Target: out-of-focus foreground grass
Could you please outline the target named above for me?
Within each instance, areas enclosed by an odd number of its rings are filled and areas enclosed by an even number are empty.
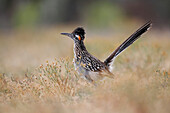
[[[67,113],[85,113],[89,112],[96,113],[109,113],[113,112],[122,113],[168,113],[170,110],[170,89],[169,91],[170,83],[169,79],[170,73],[170,38],[169,40],[170,33],[165,31],[159,31],[153,30],[144,35],[136,42],[119,56],[115,60],[113,72],[116,76],[115,79],[106,79],[103,81],[98,83],[97,87],[95,87],[78,76],[74,69],[72,62],[72,58],[73,54],[72,47],[73,42],[67,37],[60,36],[59,32],[67,32],[72,31],[73,27],[66,28],[61,27],[57,28],[42,29],[26,30],[18,30],[14,31],[9,34],[0,34],[0,45],[0,112],[3,113],[50,113],[60,112]],[[85,42],[90,53],[102,60],[103,60],[120,44],[130,35],[134,32],[135,26],[134,29],[128,29],[125,33],[125,30],[119,31],[115,30],[114,32],[107,34],[109,32],[103,33],[95,33],[87,31]]]

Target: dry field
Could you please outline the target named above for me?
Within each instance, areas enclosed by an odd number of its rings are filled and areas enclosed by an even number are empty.
[[[54,28],[28,29],[20,30],[22,29],[15,30],[9,33],[0,33],[0,113],[85,113],[89,112],[94,113],[169,113],[170,109],[170,64],[170,32],[167,30],[157,30],[153,29],[136,42],[130,47],[118,56],[114,63],[113,73],[116,75],[115,79],[106,79],[97,83],[98,85],[94,86],[79,77],[75,71],[72,63],[73,51],[72,52],[73,41],[66,37],[60,36],[59,32],[70,32],[74,27],[70,26],[67,29],[61,26]],[[133,25],[131,29],[125,28],[120,31],[118,30],[119,28],[103,32],[99,31],[92,31],[88,29],[85,42],[90,53],[102,60],[104,60],[115,48],[139,27]]]

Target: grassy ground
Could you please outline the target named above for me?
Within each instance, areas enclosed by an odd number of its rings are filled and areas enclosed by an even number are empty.
[[[170,110],[169,106],[170,104],[170,82],[169,78],[170,74],[170,38],[169,40],[170,33],[165,31],[157,30],[152,30],[146,34],[139,40],[125,51],[115,60],[113,72],[116,76],[115,79],[110,79],[106,78],[103,82],[98,82],[98,86],[96,87],[92,85],[85,80],[80,78],[74,70],[72,62],[73,51],[72,50],[72,41],[65,37],[59,35],[60,32],[68,32],[72,30],[72,27],[66,29],[60,26],[56,28],[25,30],[17,30],[7,34],[1,33],[0,37],[0,113],[56,113],[60,112],[63,113],[85,113],[89,112],[96,113],[109,113],[113,112],[120,113],[168,113]],[[87,38],[85,42],[89,51],[95,56],[102,60],[103,60],[123,41],[137,28],[135,26],[134,29],[125,29],[121,31],[113,30],[115,32],[107,32],[103,33],[99,32],[87,32]]]

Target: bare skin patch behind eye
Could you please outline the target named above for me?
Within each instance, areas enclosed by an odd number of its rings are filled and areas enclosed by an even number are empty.
[[[81,40],[81,38],[82,37],[78,36],[78,39]]]
[[[79,39],[77,40],[81,40],[81,37],[78,35],[75,36]]]

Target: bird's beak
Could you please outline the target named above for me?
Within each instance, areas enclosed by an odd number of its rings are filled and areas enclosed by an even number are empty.
[[[70,33],[61,33],[61,35],[65,35],[69,37],[72,37],[72,34]]]

